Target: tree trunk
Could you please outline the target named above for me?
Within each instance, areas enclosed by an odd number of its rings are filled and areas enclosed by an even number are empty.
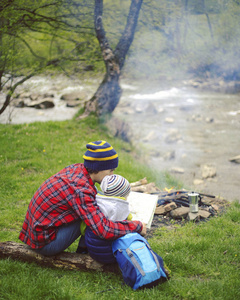
[[[131,45],[133,40],[142,3],[143,0],[132,0],[125,29],[114,52],[113,50],[112,50],[107,40],[102,21],[103,5],[103,0],[95,0],[95,14],[94,18],[95,24],[95,32],[101,48],[102,54],[106,69],[106,73],[102,82],[93,97],[86,103],[84,116],[92,112],[96,113],[99,116],[109,113],[112,113],[119,101],[121,96],[121,88],[119,82],[120,75],[125,61],[126,55]]]
[[[119,269],[117,264],[101,264],[92,259],[89,255],[85,254],[80,254],[67,252],[63,252],[55,256],[49,256],[49,257],[38,254],[29,247],[27,245],[9,241],[7,242],[0,242],[0,258],[3,259],[8,258],[25,262],[34,262],[41,266],[53,268],[63,268],[71,270],[92,271],[110,272],[115,273],[119,273]]]
[[[212,40],[214,39],[212,28],[212,27],[209,15],[208,15],[205,4],[205,0],[202,0],[202,2],[204,13],[206,16],[208,25]]]
[[[122,93],[121,88],[119,84],[119,79],[120,73],[115,72],[117,73],[116,74],[112,74],[108,73],[105,75],[104,79],[98,88],[96,92],[92,98],[86,103],[85,110],[86,115],[87,115],[92,112],[97,114],[97,116],[105,115],[105,114],[113,112],[119,101]]]

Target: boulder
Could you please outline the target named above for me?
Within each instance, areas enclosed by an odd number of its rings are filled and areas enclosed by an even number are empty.
[[[172,143],[176,142],[181,139],[181,136],[178,130],[179,129],[170,129],[167,133],[167,135],[165,139],[165,142],[168,143]]]
[[[185,171],[183,168],[177,167],[172,167],[170,171],[173,173],[183,174]]]
[[[165,210],[164,206],[161,205],[161,206],[156,207],[155,212],[156,215],[164,215],[165,214]]]
[[[174,119],[169,117],[167,118],[165,118],[165,123],[174,123]]]
[[[135,112],[138,113],[143,113],[145,111],[145,107],[139,104],[138,104],[133,108],[135,108]]]
[[[150,102],[145,111],[147,113],[153,114],[157,114],[158,112],[157,108],[155,106],[152,102]]]
[[[164,154],[163,157],[164,160],[171,160],[175,159],[175,151],[173,150],[174,151],[169,151]]]
[[[54,98],[54,93],[46,92],[48,93],[43,94],[43,98]]]
[[[177,206],[175,202],[171,202],[165,205],[161,205],[157,207],[156,206],[155,213],[157,215],[162,215],[166,214],[166,213],[171,211],[177,208]]]
[[[170,214],[171,217],[175,219],[179,219],[186,218],[189,212],[189,207],[182,207],[184,206],[180,207],[171,211]]]
[[[204,183],[205,182],[201,179],[194,179],[193,184],[196,185],[200,185]]]
[[[77,100],[69,100],[68,102],[67,100],[66,107],[77,107],[83,105],[83,103],[81,101]]]
[[[75,90],[75,92],[63,94],[60,98],[62,100],[68,101],[77,100],[87,100],[87,94],[85,92],[81,91],[77,91],[77,93]]]
[[[23,99],[13,99],[11,103],[11,105],[13,105],[15,107],[19,108],[23,108],[25,105],[25,103]]]
[[[215,211],[219,211],[219,206],[215,204],[210,205],[212,206],[212,207]]]
[[[190,221],[199,221],[200,219],[200,217],[198,213],[195,213],[189,212],[187,216],[187,220]]]
[[[205,210],[199,210],[198,215],[199,215],[201,219],[205,219],[210,217],[211,213]]]
[[[171,202],[169,203],[164,206],[165,212],[169,212],[172,211],[172,210],[177,208],[177,206],[175,202]]]
[[[129,127],[128,123],[116,117],[112,117],[107,123],[107,127],[108,127],[111,133],[114,137],[118,137],[122,139],[127,142],[130,142],[131,140],[132,132],[130,128]]]
[[[216,176],[216,169],[215,167],[211,165],[205,164],[206,165],[201,165],[201,171],[202,177],[203,179],[212,178],[212,177]]]
[[[40,94],[36,94],[32,93],[30,95],[30,99],[33,101],[37,101],[40,97],[41,99],[41,95]]]
[[[237,156],[230,158],[229,161],[232,162],[240,164],[240,155],[237,155]]]
[[[37,109],[44,109],[53,108],[55,105],[53,101],[54,100],[50,98],[46,98],[41,100],[36,101],[32,101],[31,103],[26,106],[29,107],[33,107]]]
[[[143,138],[143,142],[149,142],[156,139],[157,137],[156,132],[153,130],[151,131],[147,134],[148,135]]]
[[[29,92],[24,92],[20,94],[19,93],[18,98],[31,98],[31,93]]]
[[[160,107],[157,108],[158,113],[160,113],[164,112],[164,108]]]

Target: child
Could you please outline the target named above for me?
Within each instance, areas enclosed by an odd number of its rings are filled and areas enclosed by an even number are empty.
[[[96,196],[96,200],[99,207],[106,217],[112,221],[122,221],[127,219],[131,221],[131,216],[129,216],[130,213],[129,208],[129,204],[126,200],[131,191],[131,187],[128,181],[124,177],[114,174],[116,175],[105,176],[102,181],[100,186],[103,193],[103,195],[99,193]]]
[[[100,209],[106,217],[112,221],[118,221],[131,220],[132,218],[129,208],[129,204],[126,200],[131,190],[131,187],[128,181],[123,177],[119,175],[113,174],[115,175],[105,176],[103,179],[100,186],[103,193],[98,193],[96,196],[96,200],[98,205]],[[76,253],[85,253],[89,252],[90,256],[96,260],[103,263],[110,263],[115,262],[112,252],[112,241],[103,240],[98,237],[88,228],[86,228],[86,224],[83,222],[81,222],[81,230],[82,236]],[[85,233],[85,239],[83,238]]]

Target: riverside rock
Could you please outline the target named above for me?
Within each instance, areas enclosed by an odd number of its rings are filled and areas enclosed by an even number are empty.
[[[177,167],[173,167],[173,169],[172,167],[170,171],[173,173],[177,173],[182,174],[185,172],[183,168]]]
[[[87,94],[85,92],[81,91],[77,91],[77,93],[75,90],[75,92],[63,94],[60,98],[62,100],[68,101],[79,100],[83,100],[87,99]]]
[[[44,99],[36,101],[33,101],[29,104],[25,106],[29,107],[33,107],[37,109],[44,109],[53,108],[55,106],[54,102],[51,98],[48,98]]]
[[[181,136],[178,129],[173,129],[175,128],[171,129],[167,132],[167,137],[166,135],[165,142],[168,143],[174,143],[181,139]]]
[[[154,104],[150,102],[145,111],[147,113],[153,114],[157,114],[158,112],[158,111]]]
[[[201,171],[203,180],[204,179],[211,178],[215,176],[216,176],[216,167],[215,167],[211,165],[205,164],[201,166]]]
[[[237,156],[230,158],[229,161],[232,162],[239,164],[240,164],[240,155],[237,155]]]

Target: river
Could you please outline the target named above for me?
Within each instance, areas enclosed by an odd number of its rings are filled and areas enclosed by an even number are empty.
[[[138,150],[142,149],[144,158],[143,162],[153,169],[160,171],[167,171],[183,183],[184,187],[189,190],[223,197],[231,201],[235,199],[240,200],[240,164],[228,161],[229,159],[240,154],[240,95],[222,94],[214,92],[202,91],[182,85],[165,85],[154,82],[129,83],[125,79],[122,84],[123,92],[120,102],[113,115],[126,121],[129,125],[129,129],[132,133],[131,139]],[[55,108],[40,110],[29,108],[16,108],[10,107],[0,118],[0,123],[7,123],[10,115],[12,124],[38,121],[59,120],[64,120],[72,118],[78,109],[74,108],[66,108],[65,104],[60,98],[62,94],[74,91],[85,91],[90,97],[95,91],[100,81],[68,79],[62,77],[50,78],[37,77],[28,81],[24,86],[24,90],[39,93],[49,92],[54,93]],[[202,179],[202,165],[207,165],[216,170],[216,176]],[[163,176],[162,181],[161,187],[165,185]]]

